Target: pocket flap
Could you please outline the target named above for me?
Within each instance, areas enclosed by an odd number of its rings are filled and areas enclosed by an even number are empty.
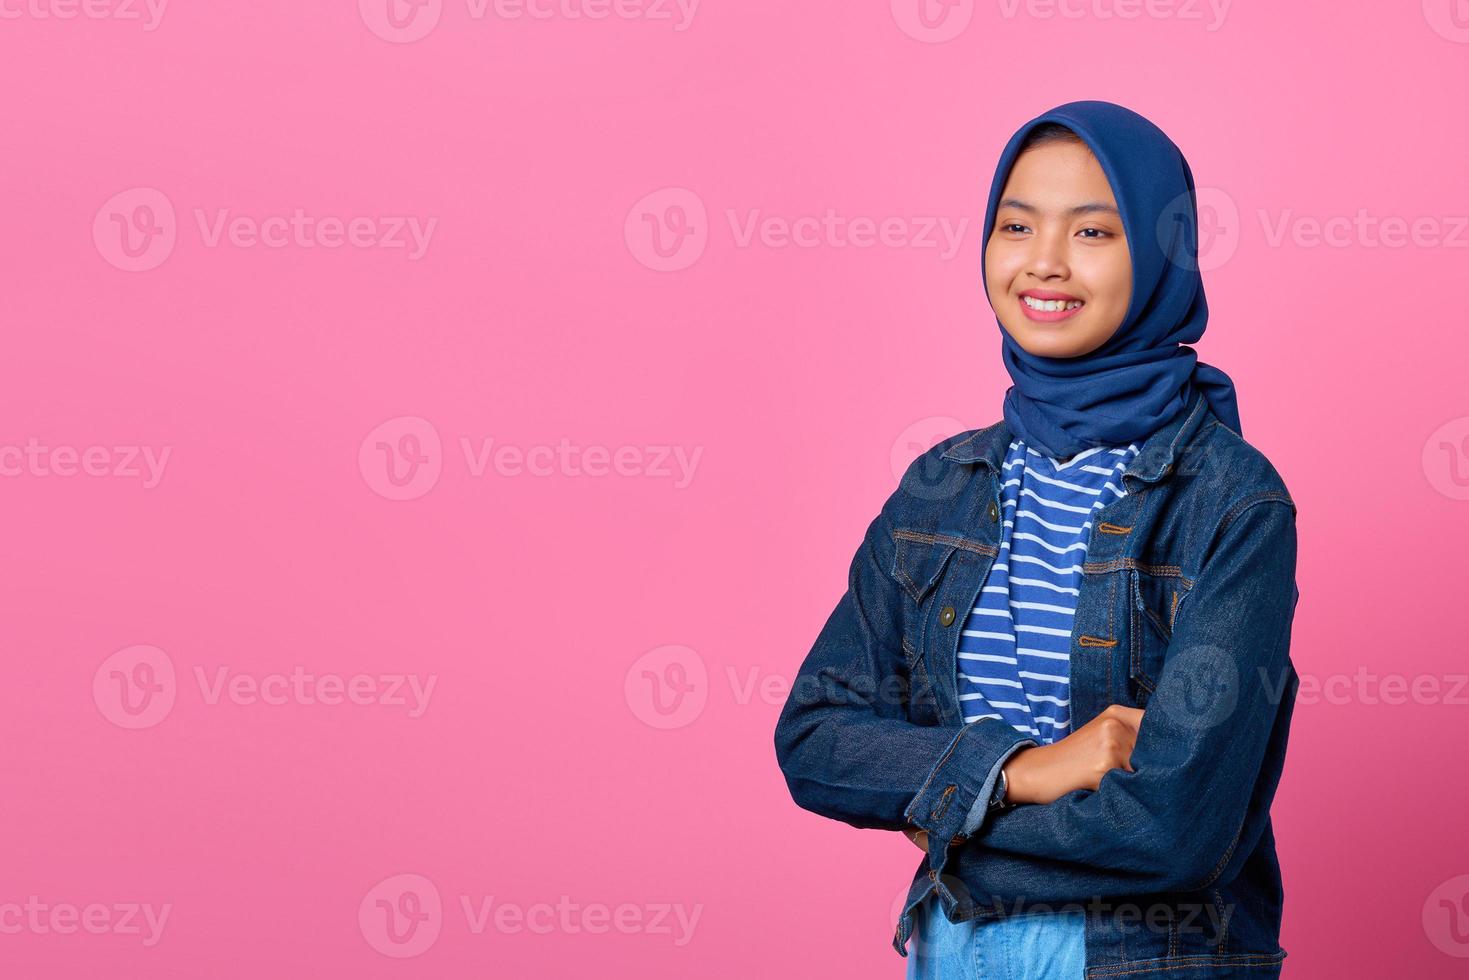
[[[893,535],[895,548],[892,575],[916,602],[921,604],[934,587],[941,576],[945,565],[958,546],[958,540],[930,533],[905,529],[895,529]]]

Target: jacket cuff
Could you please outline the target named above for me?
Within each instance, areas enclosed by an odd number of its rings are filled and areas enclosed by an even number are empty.
[[[971,809],[961,831],[962,836],[968,837],[973,835],[982,825],[990,809],[990,804],[1000,773],[1008,759],[1022,748],[1038,745],[1034,739],[1025,739],[1004,752],[992,768]]]
[[[912,825],[928,832],[930,862],[936,869],[941,868],[948,844],[965,832],[977,804],[981,817],[1004,761],[1020,747],[1037,745],[1036,741],[1000,719],[984,718],[968,724],[959,730],[905,810],[904,817]]]

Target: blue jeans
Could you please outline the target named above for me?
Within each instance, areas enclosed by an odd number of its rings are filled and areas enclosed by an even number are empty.
[[[948,921],[935,896],[931,895],[914,910],[914,930],[910,939],[906,977],[910,980],[970,980],[1083,980],[1085,973],[1085,914],[1084,910],[1037,911],[995,919],[975,919],[956,924]]]

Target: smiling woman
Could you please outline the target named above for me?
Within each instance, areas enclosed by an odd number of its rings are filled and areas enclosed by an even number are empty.
[[[1001,332],[1003,362],[1012,379],[999,424],[949,437],[915,460],[874,521],[851,563],[849,586],[805,660],[776,729],[776,752],[797,803],[857,826],[904,831],[924,852],[892,937],[912,980],[1082,980],[1083,976],[1278,977],[1282,892],[1269,815],[1298,682],[1288,652],[1295,602],[1295,504],[1270,462],[1242,439],[1231,379],[1193,352],[1209,317],[1197,260],[1197,209],[1191,172],[1177,146],[1147,119],[1117,104],[1092,101],[1061,105],[1020,128],[1000,155],[987,201],[983,280]],[[874,696],[896,678],[901,700]],[[1203,478],[1204,458],[1229,479]],[[1207,909],[1231,910],[1210,928]]]
[[[1094,351],[1115,334],[1127,311],[1132,289],[1132,265],[1121,215],[1103,169],[1083,140],[1067,127],[1053,123],[1038,127],[1030,136],[1006,182],[985,254],[985,289],[1004,329],[1026,350],[1048,357],[1077,357]],[[1052,326],[1064,322],[1064,330]]]

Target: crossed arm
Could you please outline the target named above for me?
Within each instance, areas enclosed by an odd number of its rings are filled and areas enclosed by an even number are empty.
[[[1178,613],[1163,675],[1135,730],[1127,767],[1110,768],[1092,788],[1075,788],[1051,800],[987,814],[984,805],[1002,764],[1035,743],[997,718],[959,726],[919,726],[908,723],[901,699],[882,696],[875,680],[907,671],[891,638],[900,635],[901,595],[885,570],[892,554],[884,514],[876,518],[852,563],[849,585],[808,656],[776,728],[776,751],[794,799],[800,806],[857,826],[925,832],[932,870],[956,875],[972,894],[1052,901],[1199,889],[1232,878],[1255,847],[1279,774],[1297,680],[1287,652],[1295,603],[1296,541],[1293,504],[1279,495],[1264,494],[1243,501],[1221,519],[1212,552]]]

